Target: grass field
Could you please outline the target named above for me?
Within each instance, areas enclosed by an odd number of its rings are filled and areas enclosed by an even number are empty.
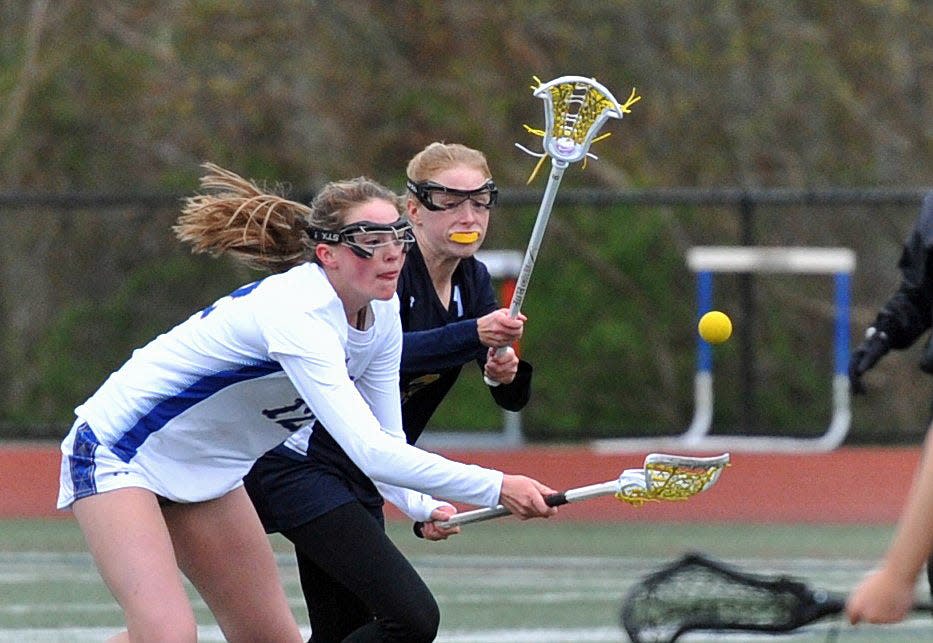
[[[439,642],[456,643],[627,641],[616,619],[621,598],[630,585],[648,571],[692,548],[755,571],[788,573],[830,590],[846,591],[877,561],[891,534],[891,527],[641,523],[526,522],[505,519],[466,527],[462,535],[444,543],[429,543],[413,538],[406,522],[389,523],[392,536],[414,563],[436,595],[443,611]],[[75,524],[69,520],[0,520],[0,641],[100,641],[121,628],[121,613],[99,578]],[[933,620],[917,618],[899,626],[850,628],[833,618],[787,636],[690,636],[682,640],[823,641],[827,639],[869,641],[933,641]],[[289,544],[275,537],[283,578],[299,623],[307,623]],[[203,604],[192,593],[204,642],[223,639]]]

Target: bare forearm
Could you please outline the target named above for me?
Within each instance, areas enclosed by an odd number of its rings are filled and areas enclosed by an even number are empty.
[[[926,436],[921,462],[916,473],[892,543],[885,557],[884,564],[893,574],[902,579],[912,581],[916,579],[926,561],[933,551],[933,426]]]

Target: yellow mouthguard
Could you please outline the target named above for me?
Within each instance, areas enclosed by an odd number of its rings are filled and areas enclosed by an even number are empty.
[[[479,232],[454,232],[449,234],[449,239],[455,243],[466,244],[472,243],[478,240],[479,236]]]

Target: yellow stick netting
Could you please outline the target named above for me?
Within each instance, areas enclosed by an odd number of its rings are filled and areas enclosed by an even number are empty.
[[[698,494],[710,485],[723,469],[725,465],[714,465],[706,467],[685,467],[681,465],[672,465],[657,463],[652,463],[645,466],[645,476],[650,479],[649,489],[643,489],[635,487],[628,487],[615,495],[617,499],[635,506],[640,506],[649,501],[673,501],[684,500]]]
[[[607,95],[597,87],[592,85],[582,87],[578,81],[567,81],[548,88],[549,98],[553,112],[553,123],[550,123],[550,135],[555,138],[569,138],[579,145],[584,144],[594,124],[606,110],[622,114],[631,112],[630,106],[642,99],[633,88],[626,102],[620,105],[611,95]],[[526,124],[524,127],[527,132],[543,138],[548,134],[547,130],[534,128]],[[539,172],[545,158],[543,155],[535,166],[527,181],[529,185]],[[591,144],[607,138],[612,133],[606,133],[592,139]],[[535,76],[536,85],[531,86],[536,92],[543,84],[539,78]],[[582,166],[586,167],[586,158]]]

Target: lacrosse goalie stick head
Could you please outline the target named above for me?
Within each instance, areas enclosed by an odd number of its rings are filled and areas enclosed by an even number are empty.
[[[717,482],[723,470],[729,463],[730,457],[729,453],[708,457],[695,457],[652,453],[645,457],[644,469],[626,469],[619,478],[619,488],[616,494],[617,499],[638,506],[650,501],[669,501],[684,500],[710,488]]]
[[[645,577],[629,591],[622,603],[621,616],[622,625],[633,643],[672,643],[685,633],[698,630],[730,631],[788,632],[825,616],[840,613],[844,608],[844,598],[808,586],[802,582],[783,576],[764,576],[750,574],[697,553],[691,553]]]

